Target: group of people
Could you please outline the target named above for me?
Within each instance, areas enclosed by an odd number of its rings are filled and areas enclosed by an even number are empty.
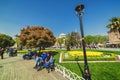
[[[22,58],[24,59],[28,58],[31,59],[35,59],[36,62],[35,63],[34,69],[37,69],[38,71],[42,68],[46,68],[48,71],[49,72],[51,71],[49,70],[54,67],[54,63],[55,59],[54,58],[54,54],[50,53],[52,52],[47,52],[37,53],[37,52],[35,49],[34,51],[28,50],[28,53],[23,55]],[[6,49],[6,53],[9,53],[9,56],[14,56],[14,54],[17,54],[17,50],[13,50],[11,47],[10,49]],[[2,60],[3,58],[3,57],[5,49],[4,48],[0,48],[0,54]],[[51,66],[52,64],[52,67]]]
[[[32,59],[36,59],[37,53],[37,51],[35,49],[34,51],[28,50],[28,53],[25,54],[21,57],[25,60],[26,59],[30,59],[28,60]]]
[[[43,53],[39,55],[36,59],[36,62],[34,68],[38,70],[38,71],[42,69],[40,68],[46,68],[48,71],[49,74],[51,67],[51,65],[53,65],[52,68],[54,65],[54,60],[55,62],[54,55],[53,54],[45,52],[43,52]]]
[[[40,69],[45,68],[49,71],[47,72],[50,72],[50,69],[53,68],[54,68],[54,63],[55,59],[54,58],[54,54],[53,54],[50,52],[44,52],[40,53],[40,51],[38,54],[36,50],[33,51],[29,50],[28,49],[28,53],[24,54],[22,57],[25,61],[25,59],[29,60],[27,59],[31,60],[29,59],[35,59],[35,64],[34,69],[37,69],[37,71],[42,70]]]
[[[8,55],[10,56],[17,56],[17,50],[15,48],[15,50],[12,48],[1,48],[0,46],[0,53],[1,59],[4,59],[4,53],[10,54]]]
[[[37,71],[42,70],[40,69],[45,68],[49,71],[47,72],[50,72],[50,69],[53,68],[54,68],[54,63],[55,59],[54,58],[54,54],[50,52],[39,52],[38,54],[36,50],[32,51],[33,50],[28,50],[28,53],[24,54],[23,54],[22,58],[25,60],[35,59],[35,64],[34,69],[37,69]],[[51,65],[52,65],[52,66],[51,67]]]
[[[15,48],[15,50],[12,48],[10,48],[9,51],[9,56],[13,56],[11,57],[16,56],[17,56],[17,50]]]

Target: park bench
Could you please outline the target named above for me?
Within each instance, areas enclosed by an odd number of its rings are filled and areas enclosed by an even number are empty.
[[[25,54],[22,56],[24,60],[27,60],[36,59],[36,55],[32,54],[34,53],[28,54],[29,53]]]
[[[10,58],[11,57],[17,56],[17,50],[13,51],[15,52],[9,54]]]
[[[55,70],[55,63],[54,65],[55,61],[54,59],[54,62],[49,64],[47,67],[43,66],[44,64],[44,62],[41,62],[37,67],[37,71],[39,71],[43,69],[44,68],[46,68],[49,74],[49,72]]]

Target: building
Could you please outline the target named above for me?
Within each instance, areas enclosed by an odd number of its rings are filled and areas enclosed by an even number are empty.
[[[65,47],[65,42],[66,34],[62,33],[55,39],[62,38],[63,38],[64,41],[62,45],[61,43],[61,46],[60,45],[56,40],[56,42],[54,46],[55,47],[59,48],[59,47]]]
[[[66,36],[66,34],[62,33],[61,33],[58,38],[65,38]]]
[[[109,40],[107,44],[110,45],[112,46],[110,47],[118,47],[116,46],[120,45],[120,33],[118,32],[110,31],[109,30],[108,35]]]

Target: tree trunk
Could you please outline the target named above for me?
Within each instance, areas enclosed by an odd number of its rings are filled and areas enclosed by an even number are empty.
[[[67,47],[67,51],[70,51],[70,47],[68,45]]]

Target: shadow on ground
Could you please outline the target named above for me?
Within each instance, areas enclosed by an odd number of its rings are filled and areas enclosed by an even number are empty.
[[[75,60],[78,66],[81,73],[82,73],[82,77],[84,77],[84,73],[78,61],[78,58],[75,58]]]

